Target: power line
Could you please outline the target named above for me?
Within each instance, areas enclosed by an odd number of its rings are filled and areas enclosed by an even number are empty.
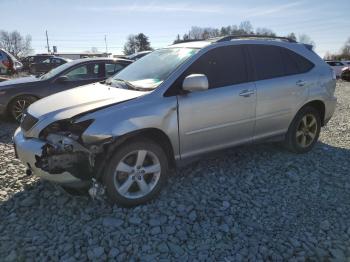
[[[46,34],[47,48],[49,54],[51,52],[50,49],[48,35],[48,33],[46,29]]]

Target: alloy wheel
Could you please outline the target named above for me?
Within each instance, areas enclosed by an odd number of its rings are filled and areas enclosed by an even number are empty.
[[[296,136],[297,142],[300,147],[305,148],[311,145],[315,139],[317,132],[318,129],[316,117],[312,114],[306,114],[301,120],[299,124],[297,129]]]
[[[158,182],[160,177],[161,171],[161,167],[160,162],[158,158],[153,152],[146,150],[137,150],[131,152],[121,159],[117,165],[115,169],[114,176],[114,185],[119,194],[126,198],[131,199],[135,199],[143,197],[150,193],[154,189]]]
[[[15,103],[12,110],[12,113],[16,121],[20,121],[22,117],[24,112],[30,104],[26,99],[17,99]]]

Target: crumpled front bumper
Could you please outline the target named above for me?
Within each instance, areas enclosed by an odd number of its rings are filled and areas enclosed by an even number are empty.
[[[36,156],[40,158],[42,155],[43,146],[45,146],[46,142],[39,139],[33,138],[28,138],[24,137],[23,133],[20,127],[15,131],[13,139],[17,156],[22,162],[25,166],[31,170],[33,174],[43,179],[66,186],[77,187],[81,186],[86,185],[86,181],[83,181],[68,172],[64,172],[59,174],[51,174],[42,170],[35,165],[37,161]]]

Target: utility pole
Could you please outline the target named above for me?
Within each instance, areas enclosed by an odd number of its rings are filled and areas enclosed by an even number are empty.
[[[47,48],[49,55],[51,51],[50,50],[49,42],[48,35],[48,33],[46,29],[46,33],[47,47]]]
[[[105,42],[106,54],[106,56],[108,52],[107,39],[106,35],[105,34],[104,40]]]

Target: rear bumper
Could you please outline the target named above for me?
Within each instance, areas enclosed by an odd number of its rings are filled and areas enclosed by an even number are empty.
[[[325,101],[325,112],[324,125],[326,125],[329,121],[333,115],[334,114],[337,102],[337,98],[336,97],[332,97],[332,98]]]
[[[22,132],[20,127],[15,132],[13,139],[14,144],[17,157],[21,160],[24,165],[31,170],[33,174],[43,179],[59,184],[69,187],[80,187],[84,186],[88,184],[88,182],[79,179],[68,172],[64,172],[59,174],[51,174],[42,170],[35,165],[37,161],[36,157],[42,157],[42,148],[47,143],[39,139],[33,138],[25,138]]]

